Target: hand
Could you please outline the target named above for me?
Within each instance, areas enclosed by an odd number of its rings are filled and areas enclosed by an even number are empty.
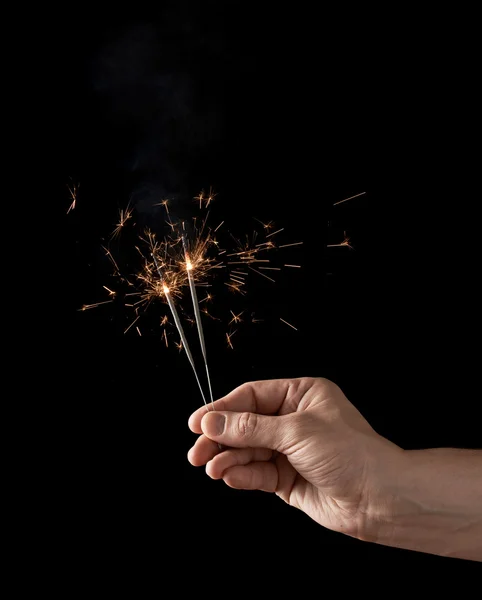
[[[335,384],[325,379],[302,378],[290,380],[275,380],[246,383],[214,403],[215,413],[212,406],[199,408],[189,419],[189,428],[200,435],[187,457],[194,466],[206,465],[206,473],[214,479],[223,479],[228,486],[240,489],[257,489],[275,493],[290,505],[300,509],[323,526],[363,539],[370,503],[376,495],[377,483],[392,466],[395,459],[402,450],[376,433]]]

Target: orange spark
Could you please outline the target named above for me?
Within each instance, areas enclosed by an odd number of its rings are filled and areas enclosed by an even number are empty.
[[[119,209],[119,222],[117,223],[115,228],[111,235],[111,238],[115,238],[119,236],[123,227],[124,227],[126,223],[132,216],[133,208],[131,208],[129,203],[125,210],[123,209]]]
[[[279,248],[289,247],[294,246],[301,245],[305,242],[300,241],[302,242],[291,243],[289,244],[280,245]]]
[[[113,302],[113,300],[109,300],[105,301],[91,304],[85,304],[79,309],[77,310],[82,311],[83,311],[98,307],[98,306]]]
[[[296,327],[295,327],[291,324],[284,320],[285,319],[280,318],[280,321],[284,322],[286,324],[290,327],[297,331],[298,331]]]
[[[355,195],[344,199],[340,201],[334,203],[333,206],[335,206],[345,202],[352,199],[356,198],[365,194],[367,192],[362,192]]]
[[[284,228],[282,228],[274,232],[269,234],[266,236],[267,238],[275,235],[280,232],[284,230]]]
[[[226,333],[226,337],[228,346],[232,349],[234,349],[231,340],[232,336],[236,333],[237,330],[231,333]]]
[[[232,318],[229,324],[234,323],[232,322],[237,323],[242,322],[241,315],[246,311],[243,311],[237,315],[231,310],[230,311],[233,316],[233,320]]]
[[[169,215],[169,211],[168,206],[169,201],[170,200],[166,199],[158,203],[154,204],[154,206],[163,206],[165,209],[167,214]]]
[[[109,295],[114,297],[116,294],[116,292],[112,290],[110,290],[107,286],[103,285],[102,287],[108,291]]]
[[[346,237],[346,235],[342,243],[334,244],[327,245],[327,247],[348,247],[349,249],[353,249],[353,246],[350,245],[350,241],[349,237]]]
[[[252,268],[254,267],[249,266],[248,268],[259,274],[273,282],[275,282],[275,280],[263,273],[262,273],[256,269]]]
[[[74,184],[74,182],[71,186],[67,185],[70,195],[72,201],[66,214],[70,214],[68,213],[76,208],[78,190],[80,186],[80,184]]]
[[[140,317],[138,315],[135,320],[130,324],[124,332],[124,334],[127,333],[127,332],[137,321]]]

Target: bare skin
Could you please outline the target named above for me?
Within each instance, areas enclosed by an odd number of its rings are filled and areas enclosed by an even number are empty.
[[[322,526],[364,540],[426,552],[482,561],[482,451],[442,449],[415,451],[405,451],[376,433],[338,387],[329,380],[319,378],[261,381],[244,384],[213,404],[216,411],[202,407],[191,416],[188,427],[199,436],[187,457],[194,466],[206,465],[207,474],[214,479],[223,479],[228,486],[239,489],[256,489],[275,493],[289,504],[303,511]]]

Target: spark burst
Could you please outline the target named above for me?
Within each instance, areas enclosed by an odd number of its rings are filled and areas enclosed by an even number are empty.
[[[210,401],[214,402],[207,359],[206,344],[201,312],[214,321],[222,321],[205,306],[213,302],[215,294],[208,292],[199,300],[197,288],[211,286],[220,279],[228,291],[243,298],[247,296],[252,279],[261,278],[276,282],[267,272],[280,273],[283,267],[302,267],[284,261],[278,266],[272,266],[273,257],[286,248],[303,245],[303,241],[285,242],[278,246],[275,240],[281,239],[285,227],[276,228],[273,221],[265,222],[255,219],[262,227],[261,232],[254,230],[251,235],[238,239],[224,228],[225,220],[221,220],[213,230],[208,223],[209,209],[202,218],[194,216],[191,221],[177,221],[169,211],[167,198],[154,205],[165,208],[169,230],[160,236],[148,228],[139,236],[139,244],[132,246],[141,262],[140,269],[123,272],[117,259],[107,244],[103,249],[113,269],[113,276],[122,290],[111,284],[104,287],[109,296],[108,300],[82,306],[81,311],[113,302],[115,298],[124,299],[124,306],[135,313],[123,333],[135,329],[141,337],[138,321],[151,305],[161,302],[167,304],[180,338],[174,345],[180,352],[184,350],[193,370],[204,404],[208,404],[202,388],[177,306],[178,304],[186,323],[196,326],[208,382]],[[229,331],[225,333],[227,348],[234,349],[232,338],[238,332],[241,325],[261,323],[264,319],[242,317],[247,310],[229,310],[230,316],[225,318]],[[134,209],[129,203],[125,209],[119,211],[119,218],[110,239],[117,239],[129,220],[133,217]],[[202,211],[209,208],[216,194],[211,189],[207,195],[204,191],[194,198]],[[166,314],[156,322],[161,325],[162,344],[169,348],[168,331],[169,318]],[[182,303],[188,287],[194,313],[194,318],[183,312]],[[218,299],[213,305],[218,308],[222,305]],[[233,332],[229,327],[233,324],[239,326]],[[216,238],[219,234],[226,243],[222,243]],[[294,329],[293,325],[279,319]]]

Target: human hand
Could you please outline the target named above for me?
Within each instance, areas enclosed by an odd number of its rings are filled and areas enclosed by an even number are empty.
[[[214,403],[215,413],[211,406],[199,408],[189,419],[189,428],[199,436],[187,457],[194,466],[206,465],[206,472],[213,479],[223,479],[228,486],[240,489],[256,489],[275,493],[290,505],[300,509],[324,527],[363,539],[369,512],[369,504],[376,499],[379,483],[390,470],[401,449],[376,433],[358,411],[348,400],[338,386],[329,380],[318,378],[293,379],[261,381],[244,384]]]

